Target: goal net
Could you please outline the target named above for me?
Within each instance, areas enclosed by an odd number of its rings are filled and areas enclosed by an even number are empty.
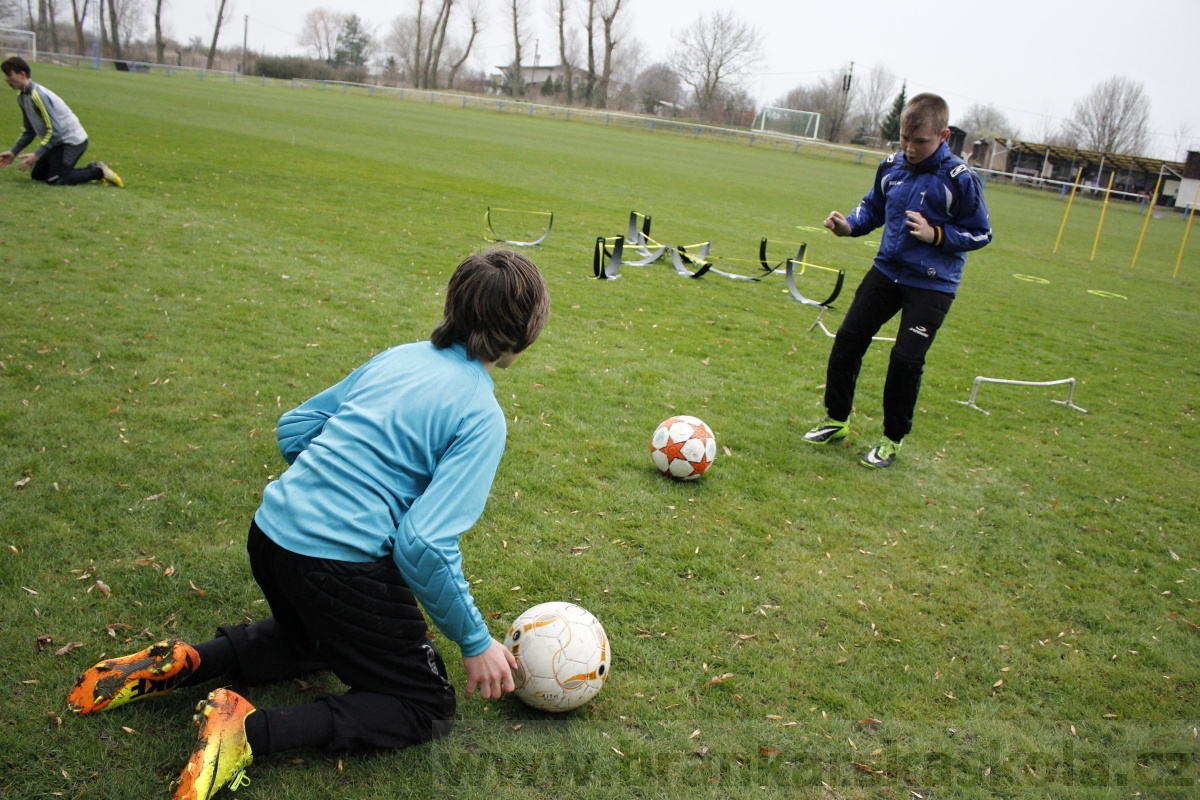
[[[36,61],[37,48],[36,43],[36,34],[32,31],[13,28],[0,27],[0,54],[5,57],[18,56],[30,62]]]
[[[819,136],[821,114],[816,112],[776,107],[765,106],[756,117],[753,128],[757,131],[771,132],[800,137],[814,139]]]

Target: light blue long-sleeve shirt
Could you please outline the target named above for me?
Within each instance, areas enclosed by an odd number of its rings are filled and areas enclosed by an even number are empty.
[[[441,351],[428,341],[391,348],[280,418],[277,433],[281,454],[291,464],[279,479],[267,485],[255,521],[268,537],[287,550],[312,557],[364,563],[390,555],[434,624],[460,647],[464,656],[478,655],[489,647],[492,637],[476,607],[463,571],[458,539],[481,515],[505,445],[506,425],[489,372],[459,344]]]

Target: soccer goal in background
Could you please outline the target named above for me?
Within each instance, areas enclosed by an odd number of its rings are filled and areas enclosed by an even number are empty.
[[[13,28],[0,27],[0,56],[6,58],[10,56],[18,56],[30,62],[36,61],[37,48],[36,43],[36,34],[32,31]]]
[[[804,111],[785,108],[766,106],[759,112],[754,121],[753,130],[776,133],[804,138],[815,139],[819,136],[821,117],[820,112]]]

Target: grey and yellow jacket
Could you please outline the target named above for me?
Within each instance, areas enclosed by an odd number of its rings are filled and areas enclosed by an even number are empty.
[[[31,81],[17,98],[24,116],[24,130],[10,151],[17,155],[28,145],[36,140],[37,146],[36,154],[40,158],[51,148],[64,144],[76,145],[87,141],[87,134],[76,116],[61,98],[43,86]]]

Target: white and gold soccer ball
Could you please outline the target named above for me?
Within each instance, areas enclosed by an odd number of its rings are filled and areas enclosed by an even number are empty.
[[[654,432],[650,445],[651,457],[655,465],[662,473],[678,480],[695,480],[707,470],[716,457],[717,445],[711,429],[701,420],[693,416],[679,415],[663,421]]]
[[[515,678],[515,695],[527,705],[544,711],[559,712],[571,710],[587,702],[598,693],[608,678],[611,656],[608,639],[602,626],[595,616],[578,605],[558,601],[539,604],[522,613],[511,625],[504,643],[516,659],[518,666]]]

